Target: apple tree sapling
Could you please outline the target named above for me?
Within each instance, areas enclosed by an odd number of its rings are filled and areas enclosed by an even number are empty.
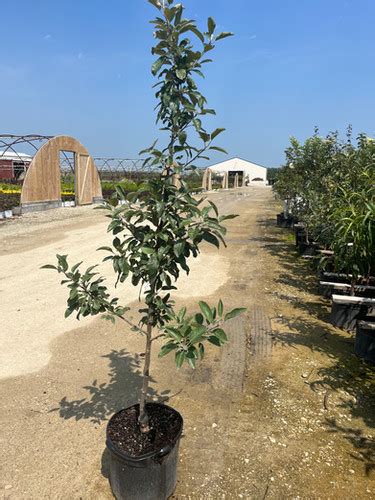
[[[199,91],[194,78],[203,75],[203,68],[210,60],[206,55],[214,49],[216,42],[232,35],[227,32],[216,34],[214,20],[209,17],[206,31],[201,32],[194,21],[183,17],[184,8],[181,3],[176,4],[172,1],[148,0],[158,11],[158,16],[153,21],[156,43],[151,53],[158,57],[152,66],[152,73],[156,78],[157,120],[168,137],[164,147],[158,147],[157,142],[141,153],[148,155],[144,163],[159,174],[151,177],[147,184],[134,193],[126,194],[119,185],[116,189],[116,203],[112,200],[99,207],[106,210],[110,223],[107,230],[113,234],[112,246],[98,248],[107,253],[103,260],[112,262],[117,286],[128,280],[142,291],[139,323],[135,324],[127,318],[128,308],[119,304],[119,299],[111,296],[95,265],[82,272],[80,263],[70,266],[65,255],[57,255],[57,265],[43,266],[57,270],[64,278],[61,283],[70,289],[65,317],[76,311],[78,317],[104,313],[104,317],[113,321],[120,319],[145,338],[145,351],[142,388],[139,396],[140,408],[138,423],[142,432],[146,433],[150,430],[146,407],[152,346],[157,339],[162,339],[163,343],[159,355],[161,357],[173,352],[178,369],[185,361],[193,368],[204,355],[206,341],[220,347],[228,340],[223,328],[225,321],[242,313],[245,309],[237,308],[225,313],[222,301],[212,306],[203,301],[199,302],[199,312],[189,315],[185,307],[177,311],[171,296],[181,272],[189,273],[189,258],[198,257],[201,243],[206,242],[219,248],[220,243],[225,244],[224,238],[226,230],[222,223],[235,215],[219,215],[217,207],[211,200],[193,197],[183,176],[196,169],[195,161],[207,158],[207,151],[225,151],[212,142],[225,129],[219,128],[210,133],[203,127],[202,118],[207,114],[215,115],[214,110],[208,108],[206,99]],[[198,139],[199,145],[190,138],[194,135]],[[117,204],[118,199],[125,200],[125,204]]]

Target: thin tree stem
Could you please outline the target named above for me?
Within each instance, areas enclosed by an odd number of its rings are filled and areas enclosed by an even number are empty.
[[[146,411],[146,406],[148,390],[149,382],[149,374],[151,358],[152,334],[152,312],[150,308],[148,310],[148,316],[146,336],[147,340],[146,341],[145,358],[143,372],[143,379],[140,397],[140,410],[138,422],[142,433],[146,433],[150,431],[149,423],[149,419],[148,415]]]

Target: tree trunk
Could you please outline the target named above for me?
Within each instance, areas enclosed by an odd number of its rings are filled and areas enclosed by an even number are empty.
[[[150,431],[149,422],[149,418],[146,411],[146,406],[148,390],[149,382],[149,374],[151,358],[152,332],[152,315],[149,307],[147,329],[146,335],[147,339],[146,342],[145,357],[143,373],[143,379],[140,398],[140,412],[138,420],[139,425],[142,433],[146,433]]]

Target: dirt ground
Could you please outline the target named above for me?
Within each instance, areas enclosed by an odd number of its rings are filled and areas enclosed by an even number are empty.
[[[153,359],[151,396],[154,400],[167,401],[181,412],[185,422],[180,451],[179,479],[174,499],[328,499],[375,498],[374,395],[374,373],[353,356],[353,337],[328,324],[328,303],[317,294],[316,280],[307,263],[296,257],[292,239],[287,230],[275,228],[276,204],[269,188],[256,187],[209,194],[223,213],[237,213],[241,216],[228,223],[228,248],[218,251],[207,246],[192,266],[191,277],[182,279],[176,302],[192,310],[200,299],[214,303],[220,296],[227,306],[247,306],[247,313],[227,325],[230,341],[222,351],[212,346],[203,364],[195,371],[185,368],[177,372],[172,358]],[[89,265],[98,259],[95,249],[108,241],[102,212],[87,207],[32,214],[0,224],[0,293],[1,303],[0,354],[1,428],[0,491],[4,499],[112,499],[107,477],[108,457],[104,446],[106,421],[116,411],[135,402],[139,385],[143,339],[125,329],[122,324],[113,325],[98,318],[80,322],[63,319],[66,295],[55,274],[38,269],[42,264],[52,262],[55,253],[70,253],[72,262],[82,260]],[[136,290],[125,286],[118,294],[124,303],[136,305]],[[110,276],[109,267],[101,266],[103,273]]]

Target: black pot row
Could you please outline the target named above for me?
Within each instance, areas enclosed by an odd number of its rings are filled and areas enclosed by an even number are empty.
[[[333,298],[332,303],[330,321],[334,326],[345,329],[349,331],[355,331],[356,335],[355,342],[355,353],[366,362],[375,366],[375,303],[370,299],[375,299],[375,278],[367,283],[368,286],[360,285],[356,286],[354,290],[355,296],[364,300],[359,300],[354,303],[349,299],[347,301]],[[320,291],[325,298],[330,298],[340,296],[349,296],[352,291],[349,284],[348,275],[342,274],[337,274],[333,272],[333,262],[327,259],[325,271],[320,273]],[[320,250],[318,245],[314,242],[309,241],[303,224],[299,224],[293,216],[285,217],[283,213],[277,214],[277,226],[295,229],[295,244],[299,254],[307,258],[312,258],[317,257]]]
[[[375,308],[365,304],[359,304],[339,303],[332,301],[330,321],[334,326],[345,329],[349,331],[355,331],[355,353],[366,362],[375,366]]]
[[[332,300],[330,319],[331,324],[337,327],[351,331],[355,331],[356,335],[355,342],[355,353],[364,360],[369,363],[375,365],[375,304],[372,299],[375,299],[375,286],[369,286],[359,285],[354,288],[355,296],[351,296],[351,287],[347,276],[341,274],[329,273],[321,273],[320,290],[323,296]]]

